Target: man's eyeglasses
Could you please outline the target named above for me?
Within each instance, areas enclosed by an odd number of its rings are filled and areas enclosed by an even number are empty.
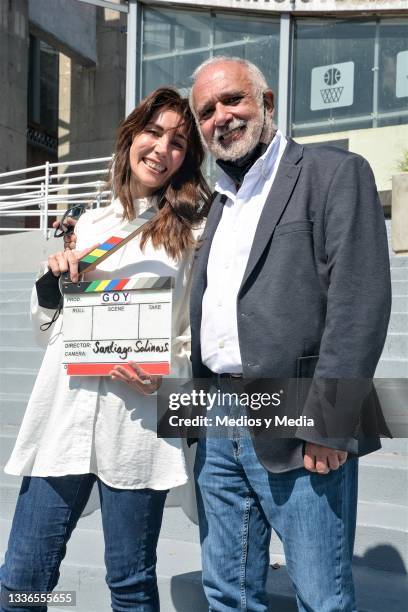
[[[85,204],[78,204],[67,209],[59,223],[59,226],[55,230],[54,237],[58,238],[72,234],[74,230],[74,225],[71,225],[66,222],[68,218],[70,218],[76,221],[79,219],[82,214],[86,211],[87,207]]]

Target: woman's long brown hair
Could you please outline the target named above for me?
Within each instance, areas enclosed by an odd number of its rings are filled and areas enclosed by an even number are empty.
[[[110,185],[115,196],[119,198],[123,206],[124,218],[130,220],[134,218],[133,200],[130,187],[131,173],[129,153],[134,137],[142,132],[157,110],[172,110],[180,115],[180,122],[186,130],[187,148],[183,163],[177,172],[171,177],[169,182],[154,194],[157,198],[159,212],[145,225],[141,235],[141,249],[145,246],[147,240],[150,239],[154,247],[164,247],[168,255],[175,259],[181,257],[185,251],[194,246],[192,227],[206,215],[210,206],[211,194],[201,171],[201,166],[204,159],[204,151],[187,98],[182,98],[176,90],[171,88],[158,88],[150,94],[131,112],[118,129],[114,160],[111,167]]]

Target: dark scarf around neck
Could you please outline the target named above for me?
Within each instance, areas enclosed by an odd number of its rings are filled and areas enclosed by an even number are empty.
[[[243,156],[235,160],[228,161],[219,159],[216,160],[217,165],[238,185],[242,184],[243,181],[246,174],[260,156],[261,157],[269,146],[266,143],[260,142],[252,150]]]

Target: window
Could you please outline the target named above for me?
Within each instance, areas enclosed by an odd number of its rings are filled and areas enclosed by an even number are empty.
[[[300,19],[296,21],[294,40],[294,62],[292,92],[292,132],[296,137],[345,130],[367,128],[408,122],[408,94],[406,90],[408,58],[407,44],[408,34],[408,21],[372,20],[340,21],[336,20],[314,21]]]
[[[379,22],[379,52],[378,73],[379,77],[378,96],[378,126],[382,126],[403,123],[408,123],[408,21],[400,22],[391,20]]]
[[[29,129],[28,136],[30,144],[44,148],[54,152],[56,151],[57,144],[59,97],[59,52],[42,40],[30,35],[28,87],[28,115]]]
[[[255,62],[264,73],[271,87],[276,89],[278,82],[279,50],[279,21],[263,18],[256,18],[229,13],[217,13],[162,9],[144,9],[143,16],[143,50],[142,95],[144,96],[158,86],[171,85],[187,90],[190,85],[190,77],[195,68],[207,58],[218,55],[238,56]]]
[[[241,14],[204,11],[192,11],[152,8],[143,10],[143,53],[142,76],[142,96],[146,95],[155,88],[166,85],[175,86],[186,96],[191,85],[191,75],[202,62],[213,56],[238,56],[253,62],[263,71],[271,88],[276,90],[278,83],[279,57],[279,20],[262,17],[251,17]],[[207,175],[210,181],[214,181],[216,173],[214,161],[208,160]]]

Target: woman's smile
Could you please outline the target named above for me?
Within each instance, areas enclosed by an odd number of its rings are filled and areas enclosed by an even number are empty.
[[[167,167],[162,164],[159,162],[152,160],[148,158],[143,158],[143,160],[142,160],[147,167],[155,173],[157,174],[161,174],[167,170]]]

